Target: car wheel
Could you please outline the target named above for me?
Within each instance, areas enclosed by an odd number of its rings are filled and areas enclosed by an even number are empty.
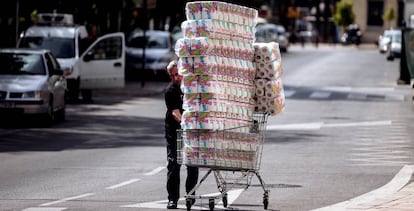
[[[47,107],[47,112],[44,116],[44,123],[47,125],[49,125],[55,121],[55,114],[53,104],[53,97],[52,94],[49,98],[48,109]]]
[[[57,119],[60,121],[64,121],[66,118],[66,110],[67,109],[63,108],[59,110],[56,115],[57,115]]]
[[[387,57],[388,62],[389,61],[393,61],[394,60],[394,56],[391,54],[390,53]]]

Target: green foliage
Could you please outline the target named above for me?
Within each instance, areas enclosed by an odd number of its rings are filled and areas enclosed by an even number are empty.
[[[394,8],[390,7],[391,8],[388,8],[384,15],[382,17],[384,21],[391,21],[395,19],[396,17],[395,13]]]
[[[337,2],[336,7],[336,13],[335,13],[333,18],[334,22],[337,26],[344,27],[346,27],[354,23],[355,19],[355,15],[352,9],[353,5],[353,3],[349,1],[339,1],[341,2]]]

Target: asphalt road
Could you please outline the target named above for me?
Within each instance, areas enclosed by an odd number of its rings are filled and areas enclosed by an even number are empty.
[[[318,48],[293,46],[287,53],[282,55],[284,71],[283,80],[287,99],[285,110],[281,115],[269,118],[262,159],[260,173],[270,189],[269,210],[295,211],[316,209],[353,198],[378,188],[389,182],[404,166],[414,164],[413,146],[414,142],[414,112],[409,97],[408,87],[395,85],[398,74],[398,60],[389,62],[372,47],[350,48],[323,46]],[[165,107],[161,93],[166,84],[161,82],[149,83],[143,89],[132,81],[127,89],[97,93],[94,104],[68,105],[67,120],[56,124],[50,128],[38,127],[35,121],[0,129],[0,210],[164,210],[166,205],[165,175],[166,152],[163,134]],[[245,190],[237,188],[229,194],[229,210],[263,210],[263,191],[254,177],[251,186]],[[196,193],[201,195],[219,192],[211,174]],[[193,209],[208,208],[208,202],[198,200]],[[216,208],[221,210],[222,203],[217,199]],[[185,177],[185,167],[182,167],[182,185]],[[180,208],[184,209],[185,201],[179,201]],[[201,176],[207,172],[203,168]]]

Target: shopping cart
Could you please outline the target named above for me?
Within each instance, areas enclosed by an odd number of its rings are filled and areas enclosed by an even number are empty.
[[[177,158],[179,163],[184,165],[203,168],[207,168],[208,170],[195,187],[185,196],[187,210],[191,210],[192,202],[195,199],[208,199],[209,210],[214,210],[215,204],[215,199],[221,199],[224,208],[228,206],[228,192],[234,188],[243,188],[247,189],[251,184],[253,176],[256,176],[264,192],[263,199],[264,210],[268,208],[269,198],[269,190],[259,173],[260,166],[268,114],[261,112],[256,112],[253,116],[253,122],[249,125],[223,130],[203,130],[199,129],[187,130],[179,130],[177,141]],[[213,173],[220,194],[216,195],[195,195],[196,190],[198,189],[211,173]]]

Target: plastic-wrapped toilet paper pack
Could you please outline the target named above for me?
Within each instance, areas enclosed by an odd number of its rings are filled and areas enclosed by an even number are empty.
[[[281,92],[281,94],[275,98],[270,98],[270,100],[268,102],[268,113],[273,116],[280,114],[284,109],[285,107],[285,96],[283,92]]]
[[[255,62],[260,62],[269,63],[273,61],[279,61],[281,60],[281,56],[279,46],[279,44],[275,42],[271,42],[267,43],[254,43],[253,45],[255,50],[255,54],[254,58]]]
[[[188,2],[185,9],[187,20],[209,19],[213,19],[226,21],[253,26],[257,24],[258,11],[254,9],[241,6],[229,3],[222,2],[216,1],[198,1],[194,2]]]
[[[265,79],[256,79],[255,84],[255,95],[260,97],[264,97],[265,95],[265,89],[266,83],[269,81]]]
[[[213,137],[212,133],[200,133],[199,138],[198,148],[199,152],[199,160],[200,164],[205,165],[215,165],[215,158],[214,154],[215,148],[215,141]]]
[[[255,29],[253,26],[249,26],[241,25],[236,23],[232,23],[219,20],[205,19],[199,20],[187,20],[182,22],[181,26],[183,33],[184,37],[190,38],[199,37],[204,37],[220,39],[225,40],[253,40],[255,37]]]
[[[199,87],[198,79],[197,75],[187,75],[182,78],[182,82],[180,87],[182,92],[185,94],[192,93],[198,93]]]
[[[198,134],[194,133],[190,131],[188,131],[184,133],[183,142],[183,149],[182,153],[183,161],[184,163],[189,164],[197,165],[199,164],[198,160],[199,154],[198,146],[199,148]]]
[[[264,88],[265,96],[268,98],[275,98],[283,93],[283,86],[282,81],[280,78],[276,80],[267,81],[265,85],[265,90]]]
[[[177,56],[182,57],[204,56],[208,55],[212,55],[213,48],[213,44],[212,40],[205,37],[199,37],[195,38],[181,38],[176,42],[175,47],[175,52]]]
[[[284,110],[285,106],[285,96],[283,92],[281,92],[277,97],[273,98],[261,97],[257,97],[256,108],[257,111],[266,112],[271,115],[274,116],[279,114]]]
[[[195,38],[180,38],[176,43],[175,48],[175,52],[178,57],[189,57],[212,56],[216,56],[228,58],[239,59],[247,61],[252,61],[254,57],[255,53],[254,49],[253,44],[249,43],[236,41],[236,42],[225,40],[214,39],[205,37],[197,37]],[[236,58],[236,54],[238,57]]]
[[[256,62],[256,78],[267,79],[271,80],[274,79],[280,78],[283,73],[281,62],[282,61],[273,61],[269,63],[260,62]]]
[[[183,109],[187,111],[199,111],[200,109],[200,94],[198,93],[187,93],[183,95]]]

